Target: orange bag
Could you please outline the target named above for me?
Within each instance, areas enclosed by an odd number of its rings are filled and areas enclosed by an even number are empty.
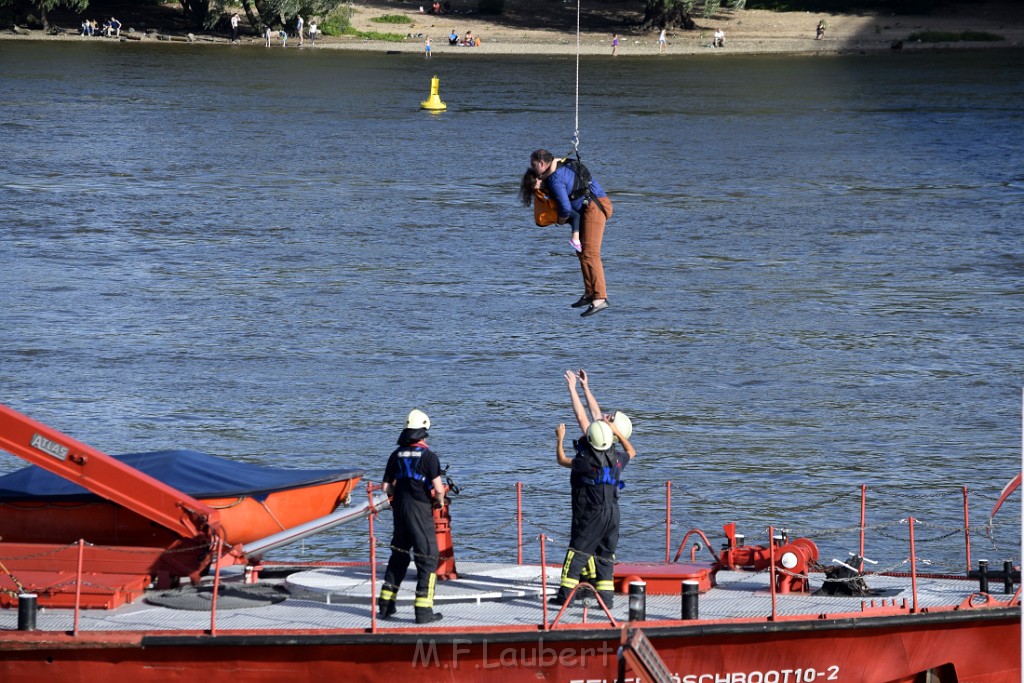
[[[540,190],[536,190],[534,197],[534,207],[535,221],[536,225],[542,227],[551,225],[557,223],[558,214],[556,203]]]

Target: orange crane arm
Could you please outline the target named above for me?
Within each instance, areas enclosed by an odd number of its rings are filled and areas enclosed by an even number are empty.
[[[0,448],[126,508],[186,538],[204,537],[211,540],[220,534],[219,512],[186,494],[97,450],[4,405],[0,405]]]

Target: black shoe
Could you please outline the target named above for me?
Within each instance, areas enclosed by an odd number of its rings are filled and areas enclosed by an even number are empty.
[[[606,299],[605,301],[597,304],[590,303],[592,304],[581,315],[581,317],[588,317],[606,309],[610,307]]]
[[[565,599],[559,596],[556,596],[548,599],[548,604],[552,606],[559,607],[565,604]]]
[[[397,606],[395,600],[384,600],[379,598],[377,602],[379,610],[378,613],[378,618],[385,619],[390,619],[397,611]]]
[[[433,612],[431,608],[415,608],[415,622],[418,624],[426,624],[438,621],[444,618],[442,614]]]
[[[592,298],[585,295],[579,298],[575,303],[571,304],[571,308],[579,308],[587,305],[591,303]]]

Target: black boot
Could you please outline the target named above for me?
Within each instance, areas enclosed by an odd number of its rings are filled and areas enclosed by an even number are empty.
[[[377,602],[378,608],[378,617],[382,619],[389,619],[396,613],[397,609],[396,600],[386,600],[383,598],[378,598]]]
[[[432,608],[428,607],[415,607],[415,620],[417,624],[426,624],[438,621],[442,619],[442,614],[433,612]]]
[[[547,604],[554,606],[563,606],[568,600],[569,595],[571,591],[570,590],[560,586],[555,596],[549,599]]]

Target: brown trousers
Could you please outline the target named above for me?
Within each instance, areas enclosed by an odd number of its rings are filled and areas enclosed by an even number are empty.
[[[606,220],[612,216],[613,210],[612,204],[607,197],[597,197],[584,208],[581,218],[580,241],[582,245],[582,251],[578,253],[584,285],[584,296],[593,299],[607,299],[605,278],[601,258],[601,248]]]

